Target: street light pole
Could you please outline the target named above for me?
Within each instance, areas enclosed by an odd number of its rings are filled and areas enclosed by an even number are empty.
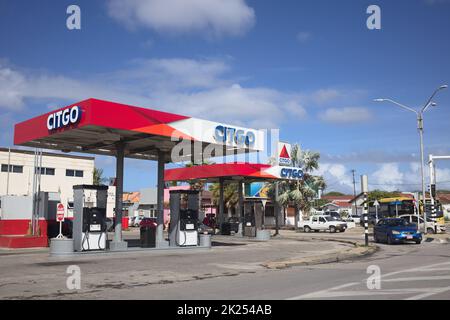
[[[427,221],[426,216],[425,204],[426,204],[425,182],[424,171],[424,155],[423,134],[423,117],[422,112],[419,112],[417,122],[418,120],[418,128],[420,139],[420,147],[421,159],[420,163],[421,167],[421,175],[422,197],[422,205],[424,224],[423,230],[425,235],[427,233],[426,222]],[[420,207],[420,201],[419,203],[419,209]]]
[[[436,103],[432,102],[435,95],[441,90],[448,88],[448,85],[443,85],[438,87],[430,97],[424,107],[418,111],[414,109],[399,103],[391,99],[375,99],[374,102],[389,102],[394,104],[402,108],[412,112],[416,114],[417,118],[417,125],[419,133],[420,143],[420,150],[421,162],[420,160],[421,168],[421,175],[422,197],[422,206],[424,222],[424,234],[428,233],[427,232],[426,227],[426,212],[425,208],[426,200],[425,189],[424,166],[423,164],[424,160],[423,132],[423,115],[430,106],[436,106]]]

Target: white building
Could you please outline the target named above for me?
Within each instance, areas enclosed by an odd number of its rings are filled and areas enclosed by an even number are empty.
[[[60,201],[64,204],[67,217],[72,217],[73,213],[71,209],[73,205],[73,186],[84,184],[91,185],[93,182],[94,162],[95,158],[91,157],[43,152],[42,157],[41,179],[40,186],[41,191],[46,192],[50,192],[59,194]],[[0,196],[9,195],[15,195],[20,196],[33,194],[33,183],[34,161],[35,157],[34,150],[27,150],[0,148]],[[108,216],[112,216],[115,194],[115,187],[111,187],[108,194]]]

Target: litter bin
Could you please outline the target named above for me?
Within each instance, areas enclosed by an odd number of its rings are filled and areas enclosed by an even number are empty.
[[[156,230],[157,226],[156,223],[150,222],[145,224],[141,225],[140,230],[140,241],[141,247],[146,248],[155,247],[156,245]]]
[[[209,234],[200,234],[200,247],[211,247],[211,235]]]

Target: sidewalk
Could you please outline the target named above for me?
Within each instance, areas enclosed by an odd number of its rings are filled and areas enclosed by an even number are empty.
[[[32,299],[81,298],[87,294],[103,295],[109,290],[147,286],[163,286],[168,284],[201,280],[220,277],[240,276],[252,273],[271,272],[275,269],[304,264],[331,262],[337,257],[351,258],[354,254],[363,254],[353,244],[333,241],[307,240],[287,238],[296,232],[286,231],[284,236],[275,238],[267,242],[262,242],[236,237],[214,236],[213,241],[220,245],[208,250],[164,253],[152,251],[126,252],[117,253],[80,255],[63,258],[50,258],[46,252],[3,255],[0,260],[0,267],[2,274],[0,281],[0,299]],[[73,291],[67,289],[66,282],[69,275],[66,272],[69,265],[77,265],[81,270],[81,290]],[[325,258],[332,260],[325,262]]]

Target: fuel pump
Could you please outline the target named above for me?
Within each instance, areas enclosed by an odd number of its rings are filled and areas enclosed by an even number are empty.
[[[170,213],[169,236],[169,246],[198,246],[198,219],[199,215],[198,204],[199,197],[198,196],[199,192],[194,190],[172,190],[170,193]]]
[[[73,186],[74,192],[74,210],[73,231],[74,247],[75,251],[106,250],[107,233],[106,214],[107,194],[108,186],[81,185]]]
[[[244,204],[244,236],[251,237],[256,237],[256,222],[255,205],[254,201],[249,200],[251,201],[245,201]]]

